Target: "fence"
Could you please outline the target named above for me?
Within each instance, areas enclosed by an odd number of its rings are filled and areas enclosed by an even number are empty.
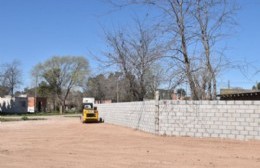
[[[108,123],[124,126],[159,135],[176,136],[207,137],[222,138],[226,138],[244,140],[252,139],[256,140],[260,140],[260,101],[181,101],[162,100],[158,101],[154,101],[132,102],[124,103],[102,104],[98,105],[100,116]]]

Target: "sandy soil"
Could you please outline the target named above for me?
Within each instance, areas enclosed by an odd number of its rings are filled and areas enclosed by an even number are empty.
[[[78,118],[58,117],[52,117],[48,120],[36,121],[22,121],[16,122],[0,123],[0,168],[58,168],[126,168],[162,168],[203,167],[211,167],[260,168],[260,141],[237,141],[214,139],[204,139],[184,137],[162,137],[149,134],[127,128],[106,124],[81,124]]]

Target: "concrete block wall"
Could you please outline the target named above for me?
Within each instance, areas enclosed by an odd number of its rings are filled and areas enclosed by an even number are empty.
[[[103,104],[99,104],[97,105],[100,117],[107,123],[119,125],[128,127],[140,130],[147,132],[154,133],[155,129],[155,105],[154,101],[145,101],[141,102],[131,102],[123,103]]]
[[[158,107],[158,102],[152,101],[122,103],[104,104],[98,105],[98,109],[102,118],[108,123],[129,127],[152,133],[155,133],[160,135],[175,136],[207,137],[226,138],[243,140],[252,139],[260,140],[260,101],[169,101],[161,100]],[[155,120],[157,114],[159,117],[159,125],[155,126]]]
[[[179,136],[204,137],[208,137],[225,138],[245,140],[250,139],[256,139],[260,140],[260,101],[160,101],[160,120],[159,124],[160,135]]]

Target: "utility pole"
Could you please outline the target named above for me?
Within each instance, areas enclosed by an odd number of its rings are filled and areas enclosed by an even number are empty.
[[[119,100],[118,87],[118,84],[119,76],[117,79],[117,85],[116,89],[117,95],[117,103]]]
[[[36,102],[37,96],[37,91],[38,79],[38,75],[36,75],[36,79],[35,88],[34,92],[35,90],[34,97],[34,112],[36,112],[37,104],[37,100]]]

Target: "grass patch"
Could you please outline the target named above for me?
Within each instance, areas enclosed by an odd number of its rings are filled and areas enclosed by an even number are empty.
[[[78,118],[82,115],[66,115],[63,117],[71,117],[74,118],[72,117]]]
[[[20,121],[20,119],[18,118],[0,118],[0,122],[7,122],[16,121]]]
[[[30,119],[26,116],[23,116],[22,115],[21,120],[27,120]]]
[[[11,118],[7,117],[0,117],[0,122],[7,122],[18,121],[22,121],[37,120],[47,120],[44,118],[30,118],[26,116],[22,116],[21,118],[13,118],[9,117]]]
[[[66,112],[62,114],[61,114],[58,112],[45,112],[29,113],[22,113],[20,114],[16,113],[12,114],[8,113],[1,113],[0,111],[0,118],[1,116],[8,117],[19,117],[23,116],[22,117],[26,116],[30,117],[31,116],[35,117],[33,116],[48,116],[61,115],[65,115],[63,116],[70,115],[78,115],[82,113],[80,112],[78,112],[74,113],[76,112],[70,113],[72,112]]]

